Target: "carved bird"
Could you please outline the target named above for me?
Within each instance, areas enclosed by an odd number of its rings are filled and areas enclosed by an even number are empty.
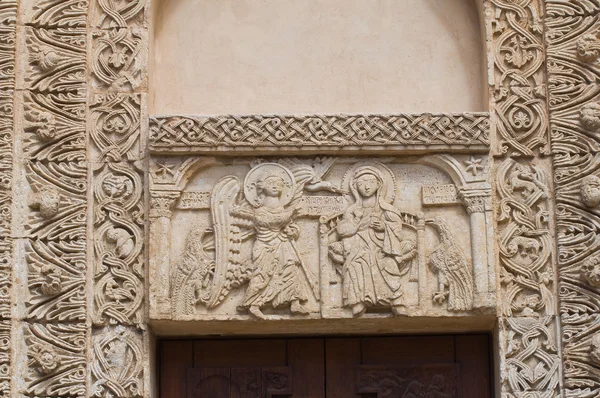
[[[471,310],[473,305],[473,285],[474,283],[471,264],[468,263],[465,256],[460,248],[455,242],[447,225],[441,218],[437,217],[434,223],[439,235],[439,245],[431,254],[429,260],[430,267],[439,274],[439,278],[444,281],[444,288],[448,289],[447,293],[448,299],[448,309],[452,311],[462,311]],[[441,292],[445,296],[447,292]]]
[[[303,189],[309,192],[316,192],[327,191],[340,194],[346,194],[347,192],[328,181],[323,181],[323,179],[327,174],[337,159],[333,157],[318,157],[310,164],[303,163],[297,159],[283,159],[278,162],[288,168],[294,176],[298,185],[303,187]]]
[[[132,292],[136,291],[132,288],[123,288],[116,282],[114,278],[112,278],[107,281],[105,289],[105,293],[107,297],[115,301],[116,303],[120,304],[121,301],[131,300],[132,301],[136,298]]]

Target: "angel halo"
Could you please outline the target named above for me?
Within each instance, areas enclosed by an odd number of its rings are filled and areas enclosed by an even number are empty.
[[[294,195],[294,188],[296,184],[293,174],[285,167],[276,163],[262,163],[251,169],[247,174],[244,181],[244,196],[254,207],[258,207],[262,206],[265,195],[276,197],[279,199],[278,206],[285,206],[290,203]]]

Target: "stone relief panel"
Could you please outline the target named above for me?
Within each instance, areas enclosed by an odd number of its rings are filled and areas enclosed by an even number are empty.
[[[291,158],[154,158],[152,163],[150,260],[151,274],[151,317],[175,319],[275,319],[294,316],[325,318],[398,315],[442,315],[488,313],[495,304],[495,272],[492,264],[491,195],[488,156],[440,155],[428,157],[370,159],[326,156]]]

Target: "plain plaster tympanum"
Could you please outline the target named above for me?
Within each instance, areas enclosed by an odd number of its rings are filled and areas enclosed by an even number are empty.
[[[151,112],[155,114],[180,113],[208,114],[377,112],[381,113],[438,111],[445,112],[479,111],[487,108],[483,103],[483,52],[477,7],[468,0],[293,0],[289,1],[267,0],[160,0],[156,5],[153,43],[155,60],[151,78]]]

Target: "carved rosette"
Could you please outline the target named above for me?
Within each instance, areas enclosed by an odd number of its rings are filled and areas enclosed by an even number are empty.
[[[549,74],[548,83],[552,147],[556,186],[556,215],[558,247],[559,306],[561,317],[566,397],[591,397],[600,395],[600,345],[597,338],[600,328],[594,320],[600,308],[600,259],[598,252],[600,246],[599,173],[600,163],[596,155],[600,146],[600,69],[598,61],[600,46],[598,23],[600,8],[597,2],[585,1],[549,4],[546,16],[548,51],[546,62]]]

